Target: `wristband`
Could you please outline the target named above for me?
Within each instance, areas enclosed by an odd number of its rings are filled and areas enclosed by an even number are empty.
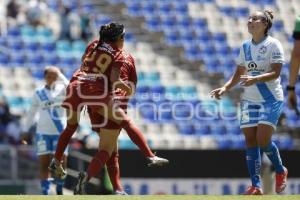
[[[286,88],[287,91],[295,91],[295,86],[289,86],[289,84]]]

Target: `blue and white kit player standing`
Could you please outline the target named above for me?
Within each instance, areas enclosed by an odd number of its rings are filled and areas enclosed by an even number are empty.
[[[272,26],[273,15],[271,11],[266,10],[256,12],[250,16],[247,23],[248,31],[253,37],[249,40],[245,41],[240,49],[240,53],[237,64],[237,69],[229,81],[222,87],[211,91],[211,96],[219,99],[224,93],[228,91],[234,86],[239,83],[244,87],[244,92],[242,96],[241,107],[240,126],[245,136],[246,142],[246,157],[248,170],[253,184],[246,190],[245,194],[251,195],[255,194],[258,195],[263,194],[261,187],[261,179],[260,175],[261,165],[261,160],[260,149],[265,152],[268,157],[271,161],[275,168],[276,174],[276,181],[275,190],[278,194],[285,189],[286,185],[288,171],[282,164],[281,158],[276,144],[271,140],[272,134],[276,128],[279,117],[282,111],[284,97],[282,88],[280,82],[280,74],[282,66],[284,62],[284,55],[281,43],[276,39],[268,35],[268,31]]]
[[[44,77],[46,84],[42,87],[36,90],[33,97],[32,101],[32,105],[24,120],[23,129],[24,132],[27,132],[31,126],[35,123],[37,124],[35,142],[38,158],[39,156],[40,174],[42,193],[46,196],[49,192],[51,182],[49,181],[50,176],[48,167],[55,151],[59,135],[65,126],[66,119],[66,115],[65,110],[60,106],[65,96],[65,89],[69,82],[66,78],[60,71],[57,67],[50,66],[45,68],[44,73]],[[56,194],[63,194],[64,179],[54,179],[54,183],[56,184]],[[65,155],[65,161],[62,163],[66,163],[66,158],[67,154],[67,150],[64,155]]]

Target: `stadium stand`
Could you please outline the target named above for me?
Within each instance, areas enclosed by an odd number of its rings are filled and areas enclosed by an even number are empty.
[[[42,70],[45,65],[56,65],[62,68],[67,77],[71,77],[72,73],[80,64],[81,55],[87,43],[97,31],[99,25],[115,20],[124,23],[128,28],[126,36],[126,49],[135,56],[139,80],[135,97],[131,100],[130,113],[145,133],[146,137],[153,148],[165,148],[196,149],[207,148],[228,149],[243,148],[243,138],[237,122],[236,98],[233,94],[219,102],[215,102],[208,97],[208,92],[214,85],[229,78],[239,51],[239,45],[248,35],[245,27],[248,14],[257,9],[264,7],[272,8],[278,14],[271,33],[282,41],[288,59],[290,56],[292,40],[290,34],[294,24],[290,20],[295,14],[300,12],[299,4],[294,0],[290,0],[286,3],[279,0],[267,0],[259,1],[251,0],[249,5],[245,1],[231,0],[226,1],[218,0],[199,0],[177,1],[166,0],[158,1],[136,0],[112,0],[102,3],[95,1],[68,1],[64,6],[55,0],[48,0],[38,5],[31,0],[27,7],[27,11],[19,11],[18,17],[13,20],[9,17],[3,16],[9,23],[1,24],[0,49],[0,87],[1,108],[7,104],[11,114],[21,116],[30,107],[30,99],[35,88],[42,84],[43,75]],[[278,132],[283,133],[289,133],[291,128],[299,128],[299,118],[285,106],[284,110],[285,118]],[[281,134],[274,137],[281,148],[293,148],[294,141],[290,134]],[[78,137],[96,137],[90,132],[88,119],[81,126],[79,131],[83,136]],[[120,148],[136,148],[123,133],[120,137]],[[282,82],[283,86],[287,85],[288,63],[282,70]],[[53,18],[55,22],[43,23],[44,18],[48,16]],[[1,130],[5,131],[7,124],[1,121]],[[97,143],[86,145],[91,147]],[[33,8],[38,8],[35,13]],[[296,94],[300,95],[300,89]]]

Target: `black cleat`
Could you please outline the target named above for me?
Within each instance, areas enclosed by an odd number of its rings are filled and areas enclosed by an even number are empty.
[[[81,195],[86,193],[85,189],[87,182],[87,174],[84,172],[80,172],[78,176],[78,180],[77,178],[78,181],[74,189],[74,195]]]
[[[54,158],[53,158],[50,163],[50,164],[48,168],[53,178],[64,179],[66,178],[67,174],[65,170],[63,168],[61,163]]]

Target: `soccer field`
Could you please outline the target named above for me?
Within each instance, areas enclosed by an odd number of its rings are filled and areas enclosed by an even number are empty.
[[[56,196],[24,195],[14,195],[6,196],[2,195],[4,196],[0,196],[0,200],[103,200],[101,199],[110,200],[251,200],[300,200],[300,195],[281,195],[283,196],[276,195],[254,196],[249,196],[229,195],[224,196],[200,195],[151,195],[143,196],[137,195],[125,196],[97,195],[70,196]]]

